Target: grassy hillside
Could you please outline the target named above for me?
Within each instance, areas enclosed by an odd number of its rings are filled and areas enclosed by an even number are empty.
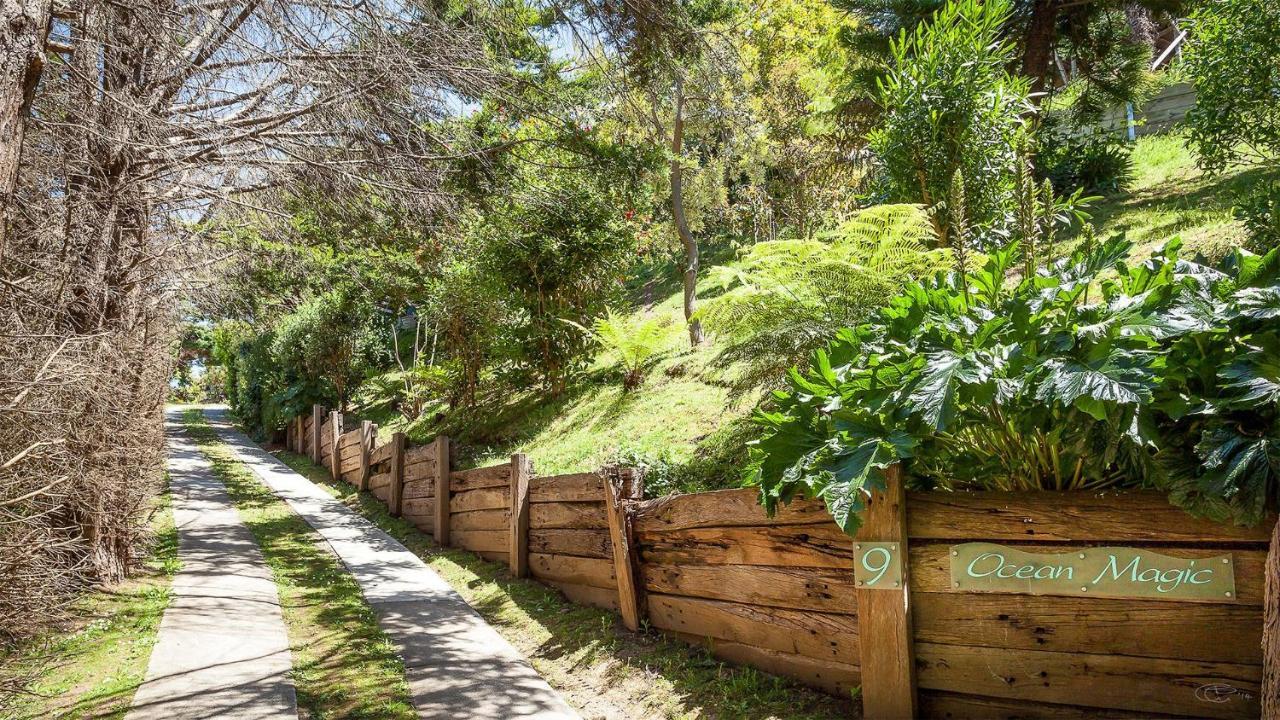
[[[433,412],[411,426],[389,413],[370,415],[386,433],[405,429],[413,439],[425,441],[442,431],[455,439],[463,464],[498,463],[517,451],[529,454],[539,473],[583,471],[617,460],[650,466],[649,487],[653,494],[737,485],[747,442],[753,435],[747,418],[760,393],[736,397],[729,389],[734,369],[721,366],[715,341],[695,351],[688,349],[675,271],[668,266],[642,279],[645,296],[665,299],[635,312],[667,319],[667,345],[639,390],[623,392],[617,359],[604,355],[559,398],[547,398],[540,388],[493,389],[502,383],[486,383],[487,393],[474,408],[436,422]],[[1259,169],[1234,169],[1212,178],[1202,173],[1180,135],[1140,137],[1133,150],[1135,181],[1130,191],[1101,200],[1093,213],[1103,235],[1124,231],[1136,243],[1135,256],[1144,256],[1175,234],[1181,234],[1189,251],[1216,257],[1244,241],[1242,226],[1232,217],[1231,200],[1237,190],[1265,177]]]
[[[1241,167],[1231,168],[1215,176],[1206,175],[1196,167],[1195,157],[1180,134],[1144,136],[1136,141],[1133,152],[1134,168],[1134,183],[1128,192],[1107,198],[1093,213],[1103,235],[1124,231],[1135,244],[1135,256],[1144,256],[1174,235],[1181,235],[1189,252],[1199,251],[1212,258],[1220,256],[1245,242],[1243,227],[1232,215],[1232,202],[1238,193],[1258,182],[1280,177],[1280,171]]]

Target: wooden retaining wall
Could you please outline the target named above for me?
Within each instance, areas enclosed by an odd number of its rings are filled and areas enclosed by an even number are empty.
[[[1235,528],[1193,519],[1156,493],[906,493],[895,474],[887,491],[874,495],[856,539],[843,534],[819,501],[799,500],[767,517],[750,488],[642,500],[641,485],[628,471],[537,476],[522,454],[497,466],[451,471],[448,439],[407,448],[403,434],[375,448],[376,429],[369,422],[336,436],[339,478],[369,491],[443,545],[469,549],[558,589],[573,601],[619,611],[628,627],[650,626],[708,649],[717,656],[843,695],[860,686],[866,717],[1017,718],[1258,717],[1262,669],[1261,641],[1265,559],[1274,518],[1256,528]],[[1030,552],[1084,552],[1092,548],[1121,546],[1192,558],[1228,556],[1234,565],[1235,594],[1192,600],[1037,595],[970,591],[953,586],[949,559],[958,544],[983,541]],[[890,545],[903,556],[901,588],[868,590],[855,581],[855,555],[864,543]],[[306,453],[312,426],[302,417],[289,437],[292,449]],[[320,460],[327,455],[321,426]]]

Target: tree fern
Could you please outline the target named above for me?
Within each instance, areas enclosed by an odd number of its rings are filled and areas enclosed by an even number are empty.
[[[589,329],[571,321],[565,321],[583,330],[599,343],[603,349],[616,355],[624,370],[624,388],[630,390],[639,386],[643,381],[646,368],[667,343],[669,323],[663,318],[645,318],[619,314],[608,308],[605,315],[594,320]]]
[[[896,293],[908,279],[928,273],[942,263],[943,252],[929,249],[934,240],[933,226],[923,208],[915,205],[882,205],[862,210],[833,230],[819,235],[817,240],[777,240],[752,245],[734,265],[713,268],[707,278],[724,292],[706,302],[699,315],[708,329],[727,343],[720,359],[728,363],[741,362],[745,368],[738,390],[750,389],[771,377],[780,379],[783,370],[793,364],[802,364],[812,350],[828,340],[838,328],[858,324]]]

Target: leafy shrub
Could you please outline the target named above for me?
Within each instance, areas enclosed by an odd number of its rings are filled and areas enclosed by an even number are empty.
[[[578,327],[564,321],[584,323],[597,314],[620,292],[623,274],[635,250],[630,226],[617,208],[612,191],[605,184],[607,179],[587,173],[561,171],[530,179],[530,186],[507,199],[506,205],[493,211],[475,229],[477,246],[483,248],[487,278],[504,292],[512,310],[503,317],[511,359],[537,373],[553,394],[562,392],[571,373],[581,368],[587,359],[588,339]]]
[[[879,100],[884,109],[883,126],[867,136],[870,145],[883,165],[888,200],[921,203],[933,207],[938,239],[944,245],[951,244],[950,230],[953,220],[947,201],[954,174],[960,172],[967,195],[968,221],[980,231],[1001,225],[1007,213],[1016,159],[1015,144],[1022,130],[1021,116],[1028,111],[1028,80],[1008,73],[1015,51],[1001,29],[1011,13],[1010,0],[951,0],[930,20],[892,43],[892,68],[879,86]]]
[[[624,369],[623,389],[630,390],[637,388],[644,380],[646,368],[667,343],[667,330],[669,323],[663,318],[646,318],[616,314],[611,308],[604,315],[596,319],[589,328],[568,321],[585,332],[598,342],[605,351],[615,354]]]
[[[1012,245],[989,255],[982,269],[962,280],[953,272],[914,285],[862,327],[841,331],[826,351],[817,352],[808,373],[790,372],[790,391],[775,394],[776,408],[756,412],[764,434],[753,449],[750,477],[761,485],[762,501],[768,508],[802,495],[821,496],[845,530],[854,531],[868,491],[883,484],[883,469],[901,461],[918,487],[948,489],[1075,489],[1141,485],[1166,489],[1174,502],[1199,513],[1251,524],[1273,505],[1280,472],[1280,364],[1280,250],[1261,258],[1240,250],[1217,269],[1177,258],[1177,240],[1141,265],[1127,265],[1128,242],[1116,238],[1095,247],[1083,247],[1048,270],[1006,285],[1019,251]]]
[[[1068,195],[1079,189],[1087,193],[1116,193],[1129,189],[1134,178],[1132,147],[1120,134],[1101,132],[1092,132],[1076,136],[1063,133],[1052,127],[1044,127],[1039,134],[1039,151],[1037,155],[1037,170],[1039,177],[1049,179],[1057,195]]]
[[[865,321],[875,309],[886,303],[909,280],[932,271],[945,261],[943,253],[927,249],[936,239],[926,211],[916,205],[881,205],[862,210],[832,231],[820,235],[818,240],[778,240],[754,244],[734,265],[715,267],[709,272],[708,281],[726,291],[706,302],[698,317],[727,345],[720,359],[747,365],[738,389],[752,388],[782,373],[788,366],[803,362],[812,351],[826,342],[836,330]]]
[[[1199,4],[1191,19],[1190,39],[1184,52],[1184,65],[1190,80],[1196,87],[1196,102],[1185,118],[1190,143],[1197,149],[1202,166],[1212,171],[1240,162],[1275,162],[1280,154],[1280,78],[1280,43],[1280,4],[1270,0],[1232,0],[1228,2],[1208,2]]]
[[[345,408],[353,392],[369,371],[375,368],[379,359],[386,359],[386,330],[378,325],[375,309],[350,294],[337,291],[330,291],[307,300],[279,321],[270,347],[272,358],[291,379],[325,382],[331,389],[332,397],[339,407]],[[295,399],[292,394],[282,399]]]
[[[1238,198],[1234,213],[1236,218],[1242,221],[1248,234],[1251,249],[1261,252],[1280,246],[1280,182],[1273,181],[1256,184]]]

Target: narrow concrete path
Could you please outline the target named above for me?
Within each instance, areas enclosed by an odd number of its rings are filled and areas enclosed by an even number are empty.
[[[515,649],[486,623],[442,578],[400,543],[262,449],[233,427],[224,409],[206,409],[206,415],[224,441],[253,472],[328,542],[362,588],[363,594],[378,615],[380,624],[403,657],[411,695],[420,717],[459,720],[503,720],[512,719],[559,720],[579,717]]]
[[[134,696],[128,720],[191,720],[214,718],[237,720],[297,720],[295,688],[288,676],[292,663],[275,582],[248,528],[243,524],[225,489],[181,425],[181,410],[165,410],[172,509],[178,533],[181,568],[173,580],[171,601],[163,617],[144,680]]]

